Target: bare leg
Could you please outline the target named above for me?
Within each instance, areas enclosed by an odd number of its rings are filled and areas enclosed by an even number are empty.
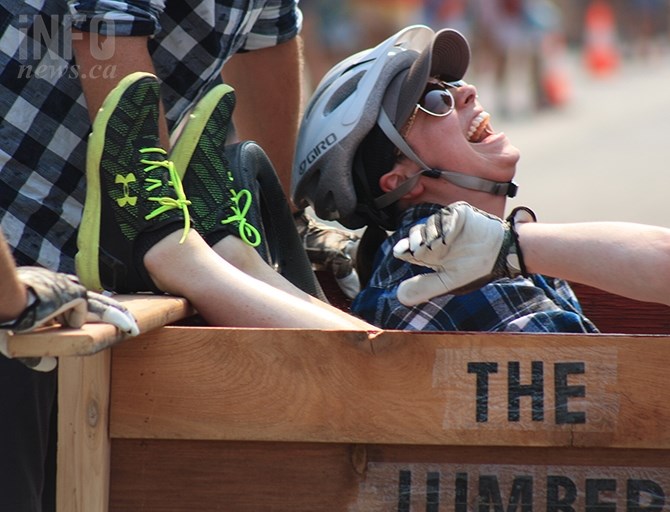
[[[145,264],[157,285],[166,292],[187,298],[209,324],[213,325],[247,327],[280,327],[359,330],[378,330],[376,327],[306,294],[287,281],[267,265],[252,249],[230,235],[216,245],[218,252],[226,254],[232,262],[227,261],[208,246],[197,233],[191,231],[184,244],[178,244],[182,232],[175,232],[151,248],[145,257]],[[239,265],[243,270],[236,268],[235,264]]]

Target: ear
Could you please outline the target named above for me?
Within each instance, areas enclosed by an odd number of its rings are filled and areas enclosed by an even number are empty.
[[[381,189],[385,193],[395,189],[407,179],[407,178],[401,170],[397,167],[380,177],[379,184]],[[421,195],[424,191],[424,187],[423,180],[420,178],[412,189],[404,195],[403,195],[401,199],[413,199]]]

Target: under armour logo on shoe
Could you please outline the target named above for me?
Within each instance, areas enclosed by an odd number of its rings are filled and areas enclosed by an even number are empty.
[[[128,205],[135,206],[137,201],[137,196],[130,196],[130,188],[129,184],[136,182],[136,178],[134,174],[130,173],[125,176],[125,177],[117,174],[115,177],[115,184],[123,184],[123,197],[117,199],[117,204],[122,208]]]

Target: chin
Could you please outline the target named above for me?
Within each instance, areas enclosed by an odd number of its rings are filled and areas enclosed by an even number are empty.
[[[504,182],[511,181],[516,175],[518,159],[506,159],[503,161],[497,159],[494,161],[488,161],[486,165],[482,167],[482,172],[476,173],[473,175],[495,181]]]
[[[510,151],[505,154],[502,159],[502,164],[500,167],[501,171],[508,177],[506,180],[507,181],[511,180],[516,175],[517,165],[520,159],[520,152],[513,146]]]

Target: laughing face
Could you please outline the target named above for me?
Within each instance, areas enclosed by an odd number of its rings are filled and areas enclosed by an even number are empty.
[[[403,132],[406,140],[419,157],[430,167],[503,182],[510,181],[514,176],[520,155],[519,151],[502,132],[496,133],[490,123],[490,114],[486,112],[478,101],[476,87],[466,84],[450,90],[454,102],[453,109],[449,114],[438,117],[418,108]],[[471,200],[481,196],[482,192],[472,192],[439,180],[423,177],[427,196],[422,200],[444,204],[459,200]]]

